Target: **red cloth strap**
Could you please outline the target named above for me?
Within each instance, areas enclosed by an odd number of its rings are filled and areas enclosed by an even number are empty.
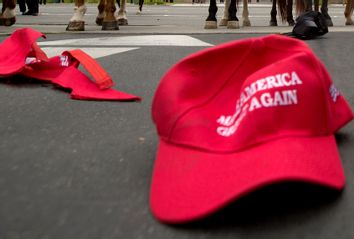
[[[101,67],[97,61],[96,61],[90,56],[81,50],[79,49],[74,49],[76,50],[72,50],[63,52],[63,55],[67,55],[70,56],[80,62],[93,78],[97,86],[101,89],[107,89],[113,86],[114,84],[113,80],[112,79],[108,73]]]
[[[67,89],[71,89],[71,98],[81,100],[97,100],[120,101],[140,101],[141,99],[140,97],[120,91],[112,88],[103,90],[101,90],[83,73],[73,66],[70,66],[60,75],[55,79],[51,82]]]

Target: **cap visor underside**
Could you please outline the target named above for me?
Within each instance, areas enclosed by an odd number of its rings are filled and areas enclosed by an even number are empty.
[[[158,149],[152,181],[150,199],[151,210],[158,220],[168,223],[184,223],[204,217],[223,207],[227,204],[259,188],[273,183],[287,181],[301,181],[330,187],[339,190],[343,189],[345,181],[344,174],[334,136],[328,136],[308,138],[300,137],[283,138],[249,148],[241,152],[222,154],[218,154],[169,144],[161,140]]]

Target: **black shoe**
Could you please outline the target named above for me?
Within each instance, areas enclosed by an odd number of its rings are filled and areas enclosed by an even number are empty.
[[[32,12],[32,16],[38,16],[40,14],[38,12],[34,12],[33,14]]]

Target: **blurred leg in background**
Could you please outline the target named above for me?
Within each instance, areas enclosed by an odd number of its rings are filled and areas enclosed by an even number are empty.
[[[24,0],[17,0],[17,1],[19,5],[20,13],[21,11],[22,15],[26,12],[26,1]]]
[[[39,0],[26,0],[28,9],[29,10],[22,15],[27,15],[38,16],[39,12]]]

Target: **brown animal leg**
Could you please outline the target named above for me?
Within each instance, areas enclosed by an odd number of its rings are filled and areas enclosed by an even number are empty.
[[[105,0],[100,0],[97,9],[98,7],[98,14],[96,18],[96,23],[97,25],[102,26],[104,18],[105,2]]]
[[[313,10],[312,1],[313,0],[306,0],[305,11],[309,11]]]
[[[68,31],[84,31],[85,22],[84,19],[84,14],[85,14],[87,9],[85,5],[84,4],[84,0],[75,0],[75,4],[74,13],[73,17],[71,18],[66,29]]]
[[[15,9],[16,5],[16,0],[3,0],[2,13],[4,12],[6,8],[8,8],[12,10]]]
[[[280,15],[281,19],[281,20],[283,23],[286,22],[287,18],[288,5],[287,1],[280,1],[278,0],[277,2]]]
[[[102,26],[102,30],[119,30],[118,23],[114,15],[116,10],[115,3],[115,1],[113,0],[106,0],[105,11],[105,15]]]
[[[3,4],[2,9],[0,16],[0,25],[5,26],[9,26],[13,25],[16,21],[15,13],[16,1],[14,0],[3,0]]]
[[[319,9],[319,4],[320,6],[319,1],[320,0],[314,0],[314,11],[317,11],[318,13]]]
[[[352,19],[352,16],[354,7],[353,0],[348,0],[346,6],[344,14],[346,19],[345,25],[354,25],[354,23]]]
[[[118,24],[121,25],[128,25],[128,22],[126,14],[126,0],[122,0],[121,3],[118,13],[117,20],[118,20]]]

